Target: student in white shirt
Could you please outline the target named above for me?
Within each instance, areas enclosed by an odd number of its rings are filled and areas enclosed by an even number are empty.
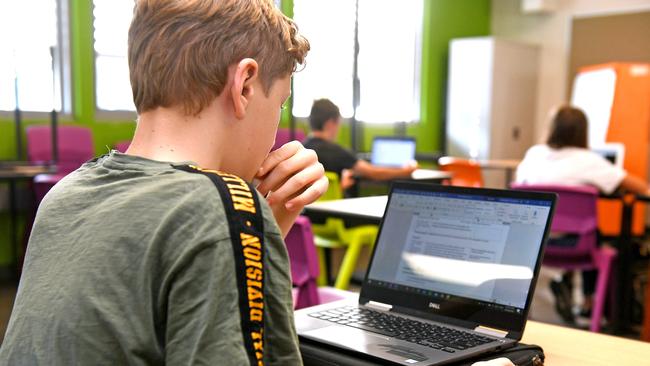
[[[647,183],[640,178],[630,175],[601,156],[587,148],[588,125],[586,117],[580,109],[568,106],[559,108],[553,119],[551,130],[546,144],[535,145],[529,149],[517,169],[516,181],[521,183],[542,184],[590,185],[595,187],[605,194],[613,193],[617,188],[634,193],[643,194],[650,193]]]
[[[587,148],[588,124],[585,114],[579,109],[569,106],[562,106],[553,117],[550,134],[545,144],[535,145],[529,149],[517,169],[516,178],[517,183],[542,184],[587,185],[594,186],[607,195],[619,189],[633,193],[649,195],[650,191],[646,182],[639,178],[631,175],[621,168],[616,166],[598,154]],[[551,287],[556,297],[556,308],[565,321],[573,322],[573,314],[571,308],[569,275],[565,275],[563,282],[552,282]],[[596,271],[585,272],[583,274],[583,291],[585,298],[581,311],[582,315],[588,315],[592,305],[592,296],[595,290]]]

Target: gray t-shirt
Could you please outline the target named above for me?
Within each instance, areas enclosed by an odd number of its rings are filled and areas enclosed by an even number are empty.
[[[86,164],[65,178],[50,191],[41,204],[31,234],[21,280],[5,339],[0,350],[0,365],[243,365],[248,363],[241,330],[234,257],[227,221],[218,191],[206,176],[177,170],[167,163],[112,152]],[[261,198],[265,235],[265,365],[301,365],[293,317],[289,261],[280,231],[265,200]]]

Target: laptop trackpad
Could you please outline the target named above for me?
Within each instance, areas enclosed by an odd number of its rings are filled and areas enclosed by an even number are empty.
[[[413,364],[427,360],[430,358],[418,351],[405,346],[396,344],[394,339],[378,334],[373,333],[350,327],[333,325],[309,331],[303,333],[307,338],[317,339],[323,343],[334,344],[339,346],[404,364]]]

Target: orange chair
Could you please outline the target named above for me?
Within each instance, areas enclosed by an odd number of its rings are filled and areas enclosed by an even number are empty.
[[[452,174],[451,185],[455,186],[474,187],[483,187],[483,180],[480,165],[475,161],[459,158],[446,156],[439,159],[438,163],[440,170],[451,173]]]

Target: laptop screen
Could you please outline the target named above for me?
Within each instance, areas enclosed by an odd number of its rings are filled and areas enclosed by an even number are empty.
[[[624,145],[620,143],[609,143],[596,146],[591,146],[590,150],[600,155],[607,160],[618,167],[623,168],[624,157],[624,153],[625,149]]]
[[[530,293],[533,289],[545,236],[548,229],[554,196],[542,194],[542,198],[528,192],[468,189],[453,187],[410,185],[402,186],[398,184],[393,187],[369,270],[364,284],[399,298],[410,297],[413,301],[405,306],[449,316],[457,316],[467,319],[478,315],[483,309],[491,313],[512,314],[511,320],[525,316]]]
[[[414,138],[404,137],[375,137],[373,141],[371,155],[371,163],[374,165],[400,167],[415,159],[416,144]]]

